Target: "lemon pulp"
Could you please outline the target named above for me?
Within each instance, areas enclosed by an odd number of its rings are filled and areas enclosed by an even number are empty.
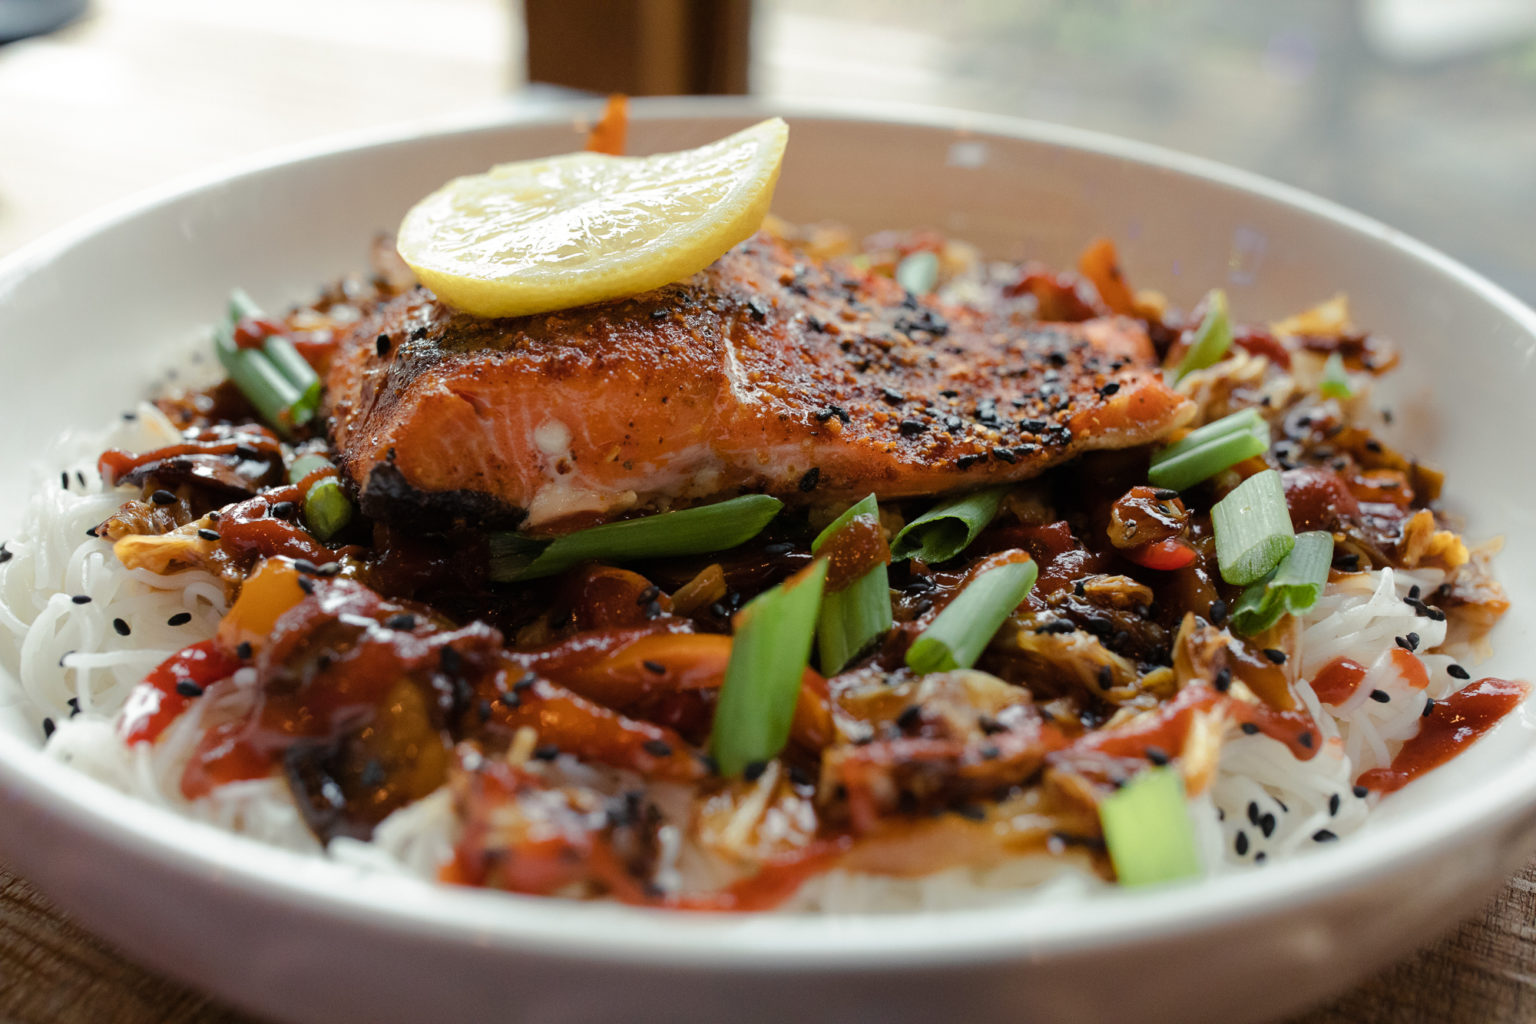
[[[444,303],[482,317],[519,316],[582,305],[641,293],[696,274],[758,229],[768,210],[787,140],[788,126],[776,117],[697,149],[640,157],[619,157],[585,152],[499,165],[486,173],[454,179],[415,205],[401,223],[397,243],[401,257]]]

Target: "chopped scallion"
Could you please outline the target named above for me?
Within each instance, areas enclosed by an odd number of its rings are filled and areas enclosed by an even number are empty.
[[[735,547],[757,535],[777,514],[783,503],[768,495],[748,495],[709,505],[607,524],[546,541],[511,533],[491,534],[490,578],[501,583],[553,575],[584,561],[631,561],[711,552]]]
[[[1100,802],[1099,814],[1106,845],[1120,884],[1130,886],[1152,884],[1199,876],[1201,869],[1183,781],[1178,771],[1170,767],[1156,767],[1141,771],[1124,786]]]
[[[872,646],[893,624],[887,564],[882,561],[844,588],[824,593],[817,628],[818,661],[824,675],[835,674]],[[812,555],[820,555],[828,541],[856,519],[872,520],[878,526],[879,516],[876,495],[870,494],[847,510],[817,536],[811,547]]]
[[[1004,564],[987,570],[974,577],[969,583],[916,639],[907,652],[906,665],[922,674],[972,667],[1005,619],[1023,602],[1038,576],[1038,568],[1033,560]]]
[[[240,349],[234,344],[233,331],[241,320],[262,315],[260,309],[243,290],[235,289],[229,299],[227,332],[216,332],[216,343],[221,361],[235,382],[270,423],[285,432],[289,426],[306,424],[318,410],[321,394],[321,382],[317,374],[286,337],[276,334],[265,336],[261,349]],[[226,349],[239,353],[241,362],[252,365],[264,364],[263,377],[271,370],[289,386],[282,393],[292,392],[293,397],[275,412],[269,413],[246,388],[226,357]]]
[[[895,270],[895,280],[911,293],[918,295],[924,295],[930,293],[937,283],[940,266],[937,254],[927,250],[912,253],[899,262]]]
[[[287,413],[300,398],[300,393],[260,350],[239,348],[234,342],[232,327],[225,322],[214,329],[215,354],[231,380],[264,420],[285,436],[289,433],[291,421]]]
[[[1319,387],[1319,393],[1324,397],[1347,399],[1353,396],[1353,387],[1340,354],[1336,351],[1329,355],[1325,362]]]
[[[305,493],[303,504],[303,514],[305,522],[311,532],[322,541],[328,541],[343,529],[353,519],[354,507],[336,477],[327,477],[316,482]]]
[[[1153,455],[1147,478],[1154,486],[1184,490],[1246,459],[1263,453],[1269,446],[1269,428],[1262,416],[1255,409],[1245,409],[1202,426],[1180,440]]]
[[[1253,635],[1271,627],[1285,614],[1298,614],[1312,607],[1323,592],[1332,561],[1333,539],[1330,533],[1323,531],[1310,531],[1295,535],[1295,545],[1270,576],[1247,587],[1238,600],[1231,614],[1232,629],[1246,635]]]
[[[819,560],[792,578],[753,599],[736,615],[736,627],[726,671],[719,691],[709,748],[722,774],[733,777],[742,773],[748,765],[773,759],[786,745],[809,654],[827,569],[827,561]]]
[[[316,470],[333,467],[333,463],[322,455],[312,454],[296,458],[288,467],[288,478],[290,483],[297,483]]]
[[[999,487],[975,492],[941,504],[908,523],[897,535],[892,544],[892,556],[897,560],[915,557],[927,563],[941,562],[959,555],[995,517],[1008,487]]]
[[[1205,315],[1190,344],[1171,376],[1170,384],[1175,385],[1191,372],[1211,366],[1222,359],[1230,349],[1233,338],[1228,315],[1227,299],[1223,290],[1213,289],[1205,299]]]
[[[1249,477],[1213,506],[1211,513],[1219,571],[1224,580],[1235,585],[1247,585],[1263,578],[1291,551],[1296,541],[1280,475],[1275,470],[1267,469]]]

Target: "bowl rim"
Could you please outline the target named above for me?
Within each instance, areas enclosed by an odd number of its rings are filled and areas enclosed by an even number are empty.
[[[1061,915],[1061,903],[1035,901],[953,911],[839,915],[700,915],[468,890],[401,877],[366,873],[353,866],[270,846],[123,795],[81,773],[68,771],[17,736],[0,732],[0,790],[61,820],[70,830],[190,878],[218,869],[221,884],[240,887],[248,898],[293,914],[321,914],[359,926],[452,943],[563,955],[583,960],[753,970],[882,970],[1055,956],[1170,938],[1296,911],[1362,887],[1388,861],[1397,872],[1428,864],[1473,837],[1498,831],[1536,807],[1536,746],[1430,814],[1378,821],[1369,833],[1301,857],[1185,884],[1101,894]],[[771,102],[752,97],[636,99],[629,109],[634,121],[779,115],[798,120],[874,122],[1020,139],[1158,169],[1286,206],[1387,245],[1477,295],[1536,342],[1536,313],[1503,289],[1448,256],[1382,223],[1299,189],[1206,159],[1119,137],[1040,121],[908,104]],[[591,115],[596,101],[580,100],[425,118],[277,149],[200,172],[116,202],[0,258],[0,304],[23,279],[97,234],[205,191],[287,166],[362,150],[519,128],[553,126]]]

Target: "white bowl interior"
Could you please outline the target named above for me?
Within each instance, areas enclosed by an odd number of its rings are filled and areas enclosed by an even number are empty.
[[[774,209],[791,221],[836,220],[859,230],[934,226],[996,255],[1071,265],[1086,239],[1102,234],[1117,239],[1131,281],[1187,305],[1213,285],[1225,286],[1238,319],[1263,320],[1296,311],[1343,290],[1349,294],[1357,322],[1394,338],[1404,353],[1403,367],[1383,394],[1397,414],[1393,439],[1448,472],[1447,506],[1465,515],[1469,537],[1507,539],[1496,566],[1514,605],[1480,674],[1528,676],[1536,611],[1536,579],[1521,570],[1536,560],[1536,484],[1508,458],[1509,439],[1536,429],[1530,403],[1536,316],[1471,274],[1387,229],[1308,197],[1194,160],[1060,129],[944,114],[903,122],[791,113],[792,140]],[[1523,708],[1461,758],[1389,800],[1360,835],[1300,862],[1168,892],[1113,894],[1069,914],[1006,907],[970,914],[940,942],[922,919],[841,922],[648,919],[643,932],[612,927],[636,912],[519,901],[517,914],[504,913],[505,899],[387,883],[393,909],[371,911],[381,883],[327,863],[301,861],[147,808],[125,807],[99,787],[43,761],[36,717],[13,704],[0,708],[0,776],[12,800],[51,802],[60,827],[86,831],[189,873],[220,872],[239,885],[271,886],[271,899],[368,921],[378,929],[409,927],[511,947],[537,933],[549,943],[636,962],[688,955],[702,962],[789,961],[820,966],[1013,955],[1027,949],[1044,958],[1158,932],[1189,932],[1219,918],[1264,913],[1346,891],[1383,863],[1406,863],[1450,842],[1446,829],[1500,830],[1496,849],[1481,854],[1489,881],[1520,857],[1536,798],[1536,717]],[[0,265],[0,325],[8,371],[0,389],[13,429],[0,438],[0,477],[30,481],[46,439],[82,426],[95,428],[144,393],[156,376],[159,357],[208,320],[231,285],[242,285],[266,305],[304,299],[322,282],[365,266],[369,237],[392,230],[408,205],[447,178],[498,162],[573,149],[581,137],[566,120],[543,124],[467,126],[423,138],[409,134],[259,167],[99,219]],[[656,104],[643,107],[630,135],[634,152],[689,147],[747,123],[753,112],[740,106]],[[15,485],[0,496],[0,522],[14,527],[26,490]]]

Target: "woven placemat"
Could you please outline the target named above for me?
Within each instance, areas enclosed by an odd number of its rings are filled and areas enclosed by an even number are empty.
[[[179,984],[135,966],[114,949],[65,918],[26,882],[0,868],[0,1020],[9,1024],[261,1024],[256,1019],[225,1008]],[[1477,915],[1437,942],[1366,981],[1329,1004],[1294,1020],[1290,1024],[1509,1024],[1536,1020],[1536,864],[1530,865]]]

